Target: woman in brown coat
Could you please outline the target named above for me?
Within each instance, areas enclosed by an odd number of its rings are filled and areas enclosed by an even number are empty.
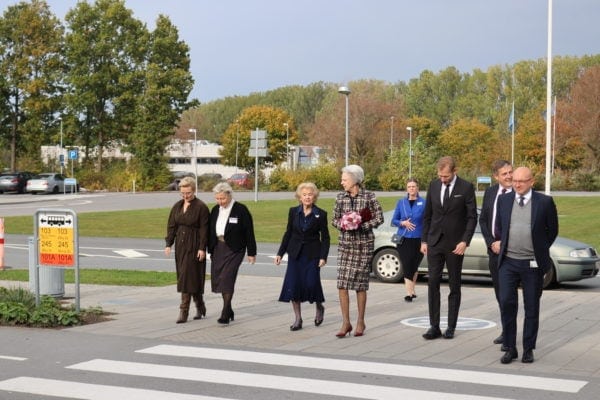
[[[168,220],[165,253],[168,257],[171,252],[171,246],[175,243],[175,256],[177,280],[177,291],[181,293],[180,313],[176,323],[185,323],[188,318],[190,303],[193,297],[197,310],[194,319],[200,319],[207,314],[203,299],[206,267],[206,249],[208,241],[209,223],[209,210],[205,203],[195,197],[196,183],[194,177],[186,177],[181,180],[179,187],[182,198],[172,208]]]

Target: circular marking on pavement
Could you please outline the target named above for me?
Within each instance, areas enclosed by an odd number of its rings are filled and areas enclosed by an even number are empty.
[[[495,327],[497,324],[491,321],[480,319],[459,317],[457,323],[456,330],[476,330],[489,329]],[[429,316],[424,316],[422,317],[417,317],[406,319],[401,321],[402,324],[413,327],[428,329],[430,327]],[[441,317],[440,322],[440,328],[443,329],[447,327],[447,317]]]

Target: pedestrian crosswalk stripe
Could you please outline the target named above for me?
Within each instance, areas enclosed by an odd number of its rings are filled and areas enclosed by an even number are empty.
[[[95,359],[69,366],[66,368],[95,372],[122,374],[146,377],[173,379],[229,385],[235,385],[258,388],[280,390],[364,399],[395,400],[402,398],[408,398],[416,400],[438,400],[442,397],[446,400],[498,400],[504,398],[462,394],[443,393],[430,391],[344,382],[302,378],[211,369],[132,362]]]
[[[42,396],[53,396],[61,398],[69,398],[89,400],[113,400],[117,399],[138,400],[226,400],[228,399],[206,396],[178,393],[104,385],[82,383],[59,380],[46,379],[29,377],[17,377],[0,382],[0,390],[15,392],[41,395]]]
[[[3,359],[15,361],[23,361],[27,360],[27,358],[11,356],[6,356],[0,355],[0,359]]]
[[[412,365],[401,365],[388,363],[361,361],[281,354],[262,352],[243,351],[201,347],[194,347],[171,345],[159,345],[137,351],[137,352],[150,354],[244,362],[306,368],[314,368],[330,370],[374,374],[433,380],[443,380],[447,381],[523,388],[575,393],[582,389],[588,382],[579,380],[548,378],[524,375],[482,372],[478,371],[427,367]]]
[[[127,258],[131,258],[148,257],[148,255],[137,251],[132,249],[125,249],[121,250],[114,250],[114,252],[122,256]]]

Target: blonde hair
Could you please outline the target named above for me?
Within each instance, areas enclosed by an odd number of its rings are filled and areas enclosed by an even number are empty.
[[[186,188],[189,187],[194,191],[196,190],[196,182],[194,177],[192,177],[186,176],[180,180],[179,185],[180,189],[182,187]]]
[[[301,191],[304,189],[310,189],[313,193],[314,197],[314,201],[312,202],[316,203],[317,200],[319,195],[319,191],[317,187],[314,183],[310,182],[303,182],[298,185],[295,194],[296,199],[300,202],[301,196]]]

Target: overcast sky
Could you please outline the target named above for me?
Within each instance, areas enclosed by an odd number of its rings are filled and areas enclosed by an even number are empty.
[[[265,91],[288,85],[305,85],[320,81],[342,84],[359,79],[378,79],[390,82],[407,81],[418,76],[425,69],[437,72],[451,65],[467,73],[476,68],[484,70],[493,65],[507,65],[523,60],[545,58],[547,53],[548,0],[126,0],[126,6],[152,30],[158,14],[166,14],[179,29],[180,36],[191,48],[191,71],[196,82],[191,96],[203,102],[225,97]],[[553,55],[576,56],[600,54],[600,0],[553,0]],[[53,12],[64,21],[65,13],[76,4],[77,0],[47,0]],[[2,11],[17,0],[0,0]]]

